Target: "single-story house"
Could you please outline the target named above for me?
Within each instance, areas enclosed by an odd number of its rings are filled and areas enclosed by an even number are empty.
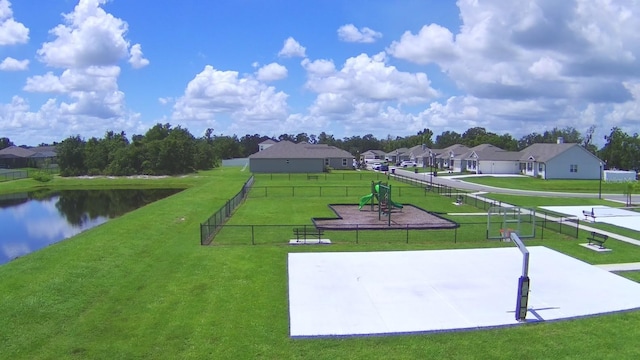
[[[275,143],[263,150],[249,156],[249,165],[251,173],[315,173],[324,172],[326,168],[341,169],[354,169],[355,157],[350,153],[337,147],[324,144],[310,144],[303,142],[298,144],[288,141],[281,141]]]
[[[564,143],[559,141],[556,143],[543,143],[533,144],[521,151],[520,164],[521,173],[526,175],[548,179],[600,179],[602,170],[603,162],[598,158],[579,144],[575,143]]]
[[[482,144],[472,148],[466,153],[459,157],[462,170],[478,174],[520,174],[520,163],[521,153],[514,151],[507,151],[490,144]]]
[[[422,144],[409,148],[407,153],[409,154],[409,160],[416,162],[417,166],[422,167],[426,167],[430,165],[432,160],[432,156],[433,154],[431,149],[426,146],[427,145]]]
[[[268,139],[260,143],[259,144],[259,151],[262,151],[273,145],[277,143],[277,142],[271,139]]]
[[[435,163],[438,168],[443,169],[447,169],[453,172],[463,172],[462,160],[462,156],[470,150],[467,146],[459,144],[455,144],[440,150],[431,150],[435,152]]]
[[[411,160],[410,158],[409,149],[407,148],[400,148],[387,153],[386,153],[385,157],[387,161],[388,161],[395,164],[400,162],[404,160]]]
[[[364,152],[361,155],[360,161],[366,163],[373,162],[377,162],[375,161],[380,160],[384,161],[386,153],[382,150],[368,150]]]
[[[36,167],[41,167],[48,163],[49,164],[55,164],[57,155],[55,146],[51,146],[29,147],[30,148],[15,146],[11,146],[0,150],[0,167],[7,168]]]

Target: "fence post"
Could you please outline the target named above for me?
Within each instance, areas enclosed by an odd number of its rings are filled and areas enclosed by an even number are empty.
[[[255,245],[254,232],[254,225],[251,225],[251,237],[252,245]]]
[[[409,226],[407,223],[406,228],[406,244],[410,243],[409,242]]]
[[[360,243],[359,242],[359,226],[360,225],[356,224],[356,244]]]
[[[458,227],[454,228],[454,244],[457,243],[457,228]]]

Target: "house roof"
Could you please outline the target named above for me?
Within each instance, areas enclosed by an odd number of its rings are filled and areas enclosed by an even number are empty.
[[[352,154],[344,150],[338,148],[334,146],[330,146],[325,144],[314,144],[302,143],[298,144],[288,141],[281,141],[261,151],[250,155],[249,158],[256,159],[260,158],[265,159],[310,158],[316,159],[335,158],[353,158]]]
[[[21,147],[15,146],[11,146],[0,150],[0,157],[9,158],[26,158],[31,156],[35,153],[33,150]]]
[[[459,157],[462,159],[468,159],[474,157],[479,160],[512,161],[518,161],[521,156],[521,152],[511,151],[507,151],[500,148],[496,146],[489,144],[482,144],[476,146],[472,148],[466,153]]]
[[[386,152],[382,150],[368,150],[364,152],[363,151],[362,155],[368,154],[379,155],[386,155]]]
[[[0,150],[0,158],[23,158],[36,157],[40,158],[55,157],[56,155],[56,148],[53,146],[45,146],[39,147],[27,148],[16,146],[11,146]]]
[[[276,144],[277,142],[271,139],[267,139],[267,140],[260,142],[259,145],[268,144]]]
[[[415,157],[428,157],[431,151],[432,150],[424,145],[417,145],[408,149],[408,153]]]
[[[533,144],[526,148],[521,151],[520,161],[525,162],[533,160],[540,163],[544,163],[548,161],[571,148],[575,147],[580,145],[576,143],[536,143],[538,144]]]
[[[455,144],[440,150],[436,150],[438,151],[436,157],[437,158],[450,158],[452,153],[454,157],[456,157],[462,155],[468,151],[470,150],[467,146],[459,144]]]
[[[388,155],[392,156],[396,155],[401,156],[399,155],[404,155],[409,152],[409,149],[407,148],[399,148],[386,153],[386,155]]]

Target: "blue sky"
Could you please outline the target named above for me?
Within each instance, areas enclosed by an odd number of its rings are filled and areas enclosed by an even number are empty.
[[[571,126],[583,133],[591,126],[596,126],[595,144],[603,145],[603,138],[615,125],[630,134],[640,131],[640,6],[636,0],[513,0],[449,0],[311,0],[301,1],[277,0],[200,1],[190,0],[137,1],[115,0],[46,1],[46,7],[41,0],[0,0],[0,137],[8,137],[16,144],[34,145],[62,140],[73,135],[102,137],[107,130],[141,135],[158,122],[185,127],[198,137],[209,127],[218,135],[268,135],[327,132],[339,138],[372,134],[379,138],[411,135],[426,127],[438,135],[444,131],[462,132],[477,125],[497,134],[509,133],[517,138],[556,127]]]

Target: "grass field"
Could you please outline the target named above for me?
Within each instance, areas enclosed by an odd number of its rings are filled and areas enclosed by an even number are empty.
[[[481,176],[479,177],[465,177],[463,181],[467,182],[503,188],[532,190],[537,191],[550,191],[580,193],[599,193],[600,191],[604,194],[623,194],[627,184],[623,182],[602,182],[599,180],[544,180],[528,176],[516,177],[503,177]]]
[[[283,245],[236,246],[232,245],[199,246],[198,225],[238,192],[248,175],[237,168],[225,168],[186,177],[155,179],[55,179],[45,186],[64,188],[178,187],[186,190],[106,223],[72,238],[0,266],[0,357],[8,359],[508,359],[628,359],[640,357],[640,350],[635,344],[640,335],[638,311],[581,319],[488,330],[420,335],[331,339],[290,339],[288,335],[287,272],[286,257],[290,251],[358,251],[428,249],[496,246],[496,242],[484,241],[457,243],[452,242],[343,244],[320,247],[293,248]],[[251,197],[236,212],[230,223],[277,222],[303,222],[325,210],[327,201],[352,202],[367,192],[345,198],[335,195],[328,197]],[[605,255],[579,248],[576,241],[558,237],[530,243],[545,245],[592,263],[626,262],[640,258],[637,247],[612,241],[613,252]],[[371,178],[343,179],[337,177],[315,182],[305,179],[257,179],[256,186],[322,185],[331,186],[368,186]],[[451,199],[408,195],[412,201],[424,201],[428,210],[450,212]],[[42,186],[33,180],[25,179],[0,184],[0,193],[26,191]],[[628,274],[629,278],[638,279],[637,274]]]

